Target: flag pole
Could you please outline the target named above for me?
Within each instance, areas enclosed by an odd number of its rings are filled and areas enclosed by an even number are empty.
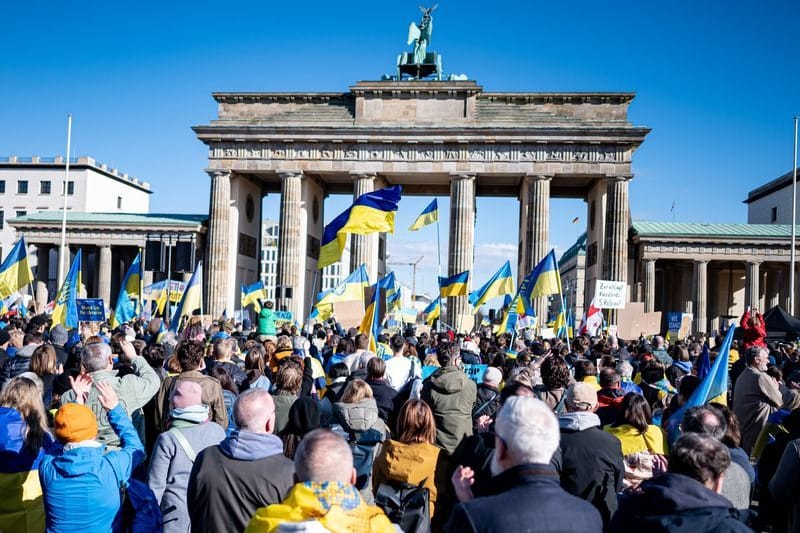
[[[437,246],[438,268],[438,274],[440,277],[442,273],[441,266],[441,256],[440,233],[440,223],[438,215],[438,204],[437,207],[437,224],[436,222],[437,230]]]
[[[64,199],[62,215],[61,241],[60,244],[59,256],[58,279],[62,280],[65,274],[66,236],[67,208],[68,189],[70,165],[71,134],[72,120],[72,115],[68,114],[67,138],[65,172],[65,180],[63,190]]]
[[[794,116],[794,138],[793,159],[792,202],[791,238],[790,279],[790,313],[793,317],[795,313],[795,299],[796,237],[796,228],[797,220],[796,216],[797,208],[797,164],[798,142],[798,126],[799,116]]]

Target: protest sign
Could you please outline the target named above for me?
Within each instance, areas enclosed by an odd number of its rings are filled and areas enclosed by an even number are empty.
[[[423,380],[428,378],[431,375],[437,370],[441,367],[437,366],[431,365],[427,365],[422,367],[422,371],[421,375]]]
[[[102,322],[106,320],[104,304],[103,299],[97,298],[91,299],[76,299],[77,312],[78,320],[82,322]]]
[[[294,322],[294,317],[292,312],[288,311],[274,311],[274,319],[276,327],[278,327],[286,323],[293,324]]]
[[[345,301],[341,302],[333,302],[333,315],[336,321],[340,323],[346,329],[353,327],[358,327],[360,324],[365,312],[364,303],[361,301]]]
[[[626,283],[615,281],[597,280],[595,288],[594,305],[600,309],[621,309],[625,308],[626,292]]]
[[[488,365],[484,364],[464,364],[464,371],[470,379],[478,383],[482,382],[483,375],[488,367]]]
[[[655,335],[660,333],[662,312],[644,313],[644,304],[641,302],[628,302],[626,308],[619,310],[618,315],[617,336],[622,339],[637,339],[641,335]]]
[[[667,322],[667,330],[671,338],[677,338],[681,325],[682,317],[682,313],[678,312],[668,312],[666,316]]]

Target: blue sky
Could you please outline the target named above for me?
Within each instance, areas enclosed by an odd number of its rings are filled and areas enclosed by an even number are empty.
[[[153,185],[152,211],[205,212],[208,204],[207,153],[189,127],[212,120],[216,111],[211,91],[345,91],[353,82],[391,72],[396,55],[403,49],[409,21],[419,21],[418,2],[148,2],[11,2],[4,6],[6,24],[0,38],[0,154],[49,155],[64,153],[66,113],[74,114],[73,142],[76,154],[93,156]],[[792,115],[800,113],[797,31],[800,20],[800,2],[784,0],[766,2],[732,1],[515,2],[495,3],[443,0],[434,15],[433,48],[443,54],[445,71],[466,74],[491,91],[635,91],[638,95],[629,112],[633,123],[654,129],[634,158],[631,207],[636,220],[672,220],[670,206],[677,201],[677,221],[746,222],[746,191],[791,169]],[[482,283],[507,257],[516,258],[517,201],[482,198],[478,202],[475,284]],[[401,202],[397,234],[390,239],[389,250],[400,263],[425,254],[417,285],[435,288],[435,235],[430,227],[413,236],[404,230],[430,199],[409,197]],[[553,200],[551,207],[551,245],[565,250],[575,238],[574,216],[586,220],[584,203],[574,200]],[[347,199],[333,196],[326,205],[326,220],[344,207]],[[277,196],[266,199],[266,216],[276,218]],[[401,278],[410,283],[410,268],[396,267]],[[447,219],[441,227],[446,258]],[[440,207],[446,215],[448,202],[442,197]]]

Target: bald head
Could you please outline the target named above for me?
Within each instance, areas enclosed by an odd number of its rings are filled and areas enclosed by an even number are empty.
[[[355,480],[355,474],[351,449],[345,440],[328,429],[318,429],[310,432],[302,439],[295,453],[295,469],[297,481],[334,481],[353,484]]]
[[[253,388],[241,393],[236,400],[234,406],[234,418],[237,428],[255,433],[272,433],[275,421],[275,409],[274,402],[270,394],[266,390],[258,388]]]

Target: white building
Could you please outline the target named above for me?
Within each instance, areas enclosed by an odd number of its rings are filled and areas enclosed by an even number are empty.
[[[792,212],[792,189],[793,171],[789,172],[749,192],[748,197],[744,202],[748,205],[748,224],[791,224]],[[797,199],[800,200],[800,192]]]
[[[63,157],[29,157],[8,156],[0,158],[0,252],[5,255],[17,238],[16,231],[6,222],[11,219],[45,211],[62,211],[64,203],[65,175],[66,165]],[[89,157],[71,158],[69,181],[66,185],[68,211],[95,213],[148,213],[151,190],[149,183],[141,181],[95,160]]]

